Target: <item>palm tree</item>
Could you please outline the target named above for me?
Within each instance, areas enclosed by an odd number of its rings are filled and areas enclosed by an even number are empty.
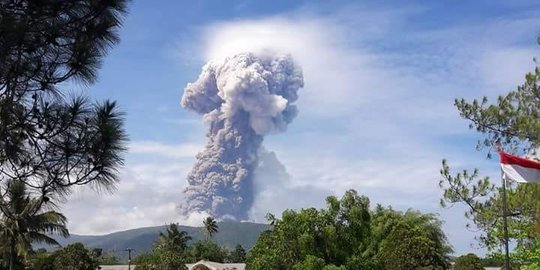
[[[184,252],[187,247],[187,242],[192,239],[188,234],[188,233],[184,231],[180,231],[178,224],[172,222],[166,229],[166,234],[160,231],[159,237],[156,243],[156,248],[163,250],[167,250],[180,253]]]
[[[214,234],[218,232],[218,227],[217,223],[215,219],[209,216],[203,222],[204,227],[205,231],[206,239],[207,241],[212,238]]]
[[[32,249],[31,243],[43,243],[59,246],[59,243],[49,235],[56,233],[66,237],[70,235],[66,227],[67,218],[63,215],[53,210],[44,211],[49,199],[45,197],[36,198],[31,196],[27,190],[25,184],[21,181],[15,180],[11,180],[7,183],[4,197],[0,197],[0,240],[3,244],[0,247],[0,252],[6,262],[8,262],[9,268],[11,270],[17,265],[28,259],[28,256]]]

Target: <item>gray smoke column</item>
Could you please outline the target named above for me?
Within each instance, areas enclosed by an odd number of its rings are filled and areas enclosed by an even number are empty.
[[[298,90],[304,86],[302,72],[289,55],[277,55],[269,54],[257,55],[250,53],[234,55],[222,61],[211,61],[204,66],[198,80],[188,84],[184,91],[181,103],[182,107],[199,113],[209,125],[208,142],[204,150],[197,155],[197,161],[188,176],[189,185],[184,192],[185,200],[180,206],[181,215],[186,216],[194,212],[204,212],[218,218],[234,218],[240,220],[246,220],[254,199],[253,180],[255,170],[258,164],[258,152],[265,135],[273,133],[284,132],[289,124],[297,114],[297,107],[293,104],[298,98]]]

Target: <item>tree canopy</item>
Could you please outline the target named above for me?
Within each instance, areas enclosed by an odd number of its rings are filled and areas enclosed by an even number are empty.
[[[238,243],[232,251],[231,251],[227,260],[228,262],[235,263],[244,263],[246,260],[246,254],[247,256],[245,249],[239,244]]]
[[[203,220],[203,226],[205,234],[207,238],[207,240],[210,239],[217,233],[219,228],[217,222],[214,218],[209,216]]]
[[[165,233],[161,232],[160,233],[158,238],[154,244],[154,248],[151,252],[139,255],[135,259],[135,264],[137,265],[137,269],[146,270],[171,270],[186,269],[185,264],[187,262],[185,254],[186,253],[187,243],[192,238],[184,231],[180,231],[178,224],[173,223],[168,225]]]
[[[516,89],[498,97],[495,103],[490,103],[487,97],[477,100],[468,101],[464,99],[456,99],[455,105],[461,116],[470,122],[470,128],[475,130],[483,136],[478,142],[477,149],[482,150],[487,150],[487,156],[491,157],[492,152],[500,148],[507,152],[527,156],[533,159],[538,157],[537,152],[540,142],[540,89],[539,85],[540,77],[540,71],[538,67],[525,76],[525,82]],[[503,229],[502,190],[499,178],[494,182],[488,177],[481,177],[478,169],[468,170],[463,170],[457,173],[452,171],[447,161],[443,159],[440,185],[444,192],[441,201],[441,205],[450,207],[456,203],[462,203],[468,207],[465,215],[471,222],[470,226],[475,226],[483,232],[477,239],[491,251],[499,251],[504,239]],[[509,237],[517,244],[516,252],[538,248],[536,240],[540,235],[540,184],[517,184],[510,181],[507,184],[508,217]]]
[[[7,192],[4,197],[0,197],[0,253],[5,262],[11,267],[28,262],[33,243],[45,243],[59,246],[58,242],[50,234],[56,234],[64,236],[69,235],[66,225],[66,218],[61,214],[53,210],[44,210],[47,205],[42,201],[32,197],[28,191],[25,184],[20,181],[11,180],[8,184]]]
[[[41,1],[21,0],[0,1],[0,225],[2,232],[0,242],[20,258],[31,251],[31,241],[55,242],[43,233],[58,231],[66,236],[65,217],[51,209],[68,195],[74,186],[89,185],[95,188],[112,190],[118,180],[118,169],[123,163],[123,154],[127,138],[123,125],[123,115],[114,101],[91,102],[87,97],[74,91],[73,85],[89,85],[97,81],[97,72],[103,59],[110,47],[119,41],[117,32],[126,13],[126,0],[81,0],[67,1],[45,0]],[[14,207],[13,192],[15,186],[20,190],[29,190]]]
[[[6,191],[5,186],[9,179],[17,179],[23,182],[44,200],[61,197],[67,194],[72,186],[90,184],[95,187],[112,188],[117,179],[117,168],[124,162],[121,154],[125,149],[126,136],[123,127],[123,117],[114,101],[92,103],[85,97],[67,89],[68,85],[75,83],[91,84],[96,81],[98,68],[109,47],[118,42],[117,30],[126,11],[126,0],[100,1],[77,0],[73,1],[24,1],[1,1],[0,6],[0,183],[0,195]],[[74,93],[70,98],[68,92]]]
[[[83,244],[79,243],[75,243],[67,246],[57,252],[56,251],[54,262],[54,270],[94,270],[98,267],[98,263],[96,259],[91,256],[91,252],[85,248]]]
[[[125,149],[126,136],[123,127],[123,118],[115,102],[107,101],[93,104],[82,95],[66,98],[65,91],[58,88],[69,82],[93,83],[97,77],[97,70],[109,47],[118,42],[117,30],[126,11],[126,0],[98,1],[79,0],[75,1],[1,1],[0,6],[0,183],[0,196],[7,191],[6,185],[11,178],[25,183],[42,200],[66,196],[72,186],[90,184],[95,187],[112,188],[117,179],[117,169],[123,162],[121,154]]]
[[[457,258],[455,261],[453,268],[455,270],[483,270],[485,269],[482,264],[480,258],[474,254],[470,253],[469,254],[463,255]]]
[[[249,254],[247,261],[248,269],[396,269],[419,269],[424,266],[434,269],[447,269],[449,262],[448,254],[452,251],[440,227],[441,223],[435,216],[414,211],[401,212],[379,206],[371,211],[369,199],[364,196],[360,196],[353,190],[348,190],[341,199],[331,196],[327,198],[327,208],[318,210],[314,208],[303,209],[299,211],[287,210],[282,214],[282,219],[272,219],[273,228],[263,233]],[[396,265],[405,268],[394,268]]]
[[[159,237],[155,244],[155,248],[161,250],[166,250],[178,253],[184,252],[187,247],[187,243],[192,239],[185,231],[179,231],[179,225],[175,223],[171,223],[166,229],[166,233],[160,232]]]

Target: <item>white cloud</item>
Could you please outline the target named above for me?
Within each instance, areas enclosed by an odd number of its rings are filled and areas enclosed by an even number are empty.
[[[379,77],[373,75],[373,68],[365,68],[371,63],[370,55],[348,47],[348,41],[345,34],[346,29],[339,26],[335,20],[316,18],[296,18],[274,17],[269,19],[237,21],[214,24],[206,28],[206,31],[203,48],[205,48],[204,55],[206,59],[219,59],[246,51],[258,53],[268,51],[290,54],[299,62],[303,69],[305,80],[305,90],[301,95],[301,104],[307,105],[302,109],[315,112],[327,109],[335,111],[349,106],[339,106],[345,102],[358,103],[363,100],[362,96],[369,93],[369,89],[376,83],[371,79]],[[356,97],[351,101],[350,96]]]
[[[507,47],[505,48],[496,48],[483,53],[480,57],[480,68],[482,79],[486,81],[486,85],[490,88],[494,88],[496,92],[507,92],[516,88],[516,82],[524,82],[525,74],[534,68],[534,63],[532,60],[532,56],[538,55],[538,51],[530,49],[511,47]]]
[[[165,144],[159,142],[153,141],[135,141],[131,142],[128,148],[130,153],[137,154],[146,154],[162,156],[173,158],[193,158],[197,153],[203,149],[202,145],[194,143],[187,143],[175,145]]]
[[[179,216],[177,207],[187,183],[185,179],[193,161],[192,155],[189,159],[177,159],[174,154],[169,153],[169,148],[163,149],[159,147],[149,147],[144,150],[145,155],[144,159],[135,161],[128,160],[126,167],[121,171],[119,187],[112,193],[98,193],[86,187],[79,188],[70,196],[69,201],[62,210],[67,215],[70,222],[69,227],[72,233],[85,234],[103,234],[116,231],[146,226],[156,226],[174,222],[189,225],[195,225],[196,219],[185,219]],[[170,159],[160,162],[152,161],[164,155]],[[161,144],[147,141],[146,145],[155,146]],[[170,147],[175,148],[183,149],[181,147]]]

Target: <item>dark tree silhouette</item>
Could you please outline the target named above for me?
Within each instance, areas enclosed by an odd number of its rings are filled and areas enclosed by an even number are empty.
[[[166,229],[166,233],[160,232],[159,237],[155,244],[156,249],[161,250],[166,250],[175,252],[180,253],[184,252],[187,247],[187,243],[192,239],[187,232],[179,230],[178,224],[172,222]]]
[[[126,8],[126,0],[70,1],[54,0],[32,1],[12,0],[0,2],[0,182],[4,187],[8,180],[17,179],[24,182],[46,201],[52,196],[66,196],[72,186],[89,184],[102,188],[113,188],[117,179],[116,170],[124,162],[121,154],[125,148],[126,137],[123,127],[123,118],[115,102],[108,101],[93,103],[83,96],[66,97],[67,90],[61,91],[60,87],[66,88],[73,83],[91,84],[97,80],[97,71],[108,48],[118,41],[117,31]]]
[[[207,217],[203,222],[205,234],[208,240],[212,238],[214,234],[218,232],[218,225],[216,221],[213,217]]]
[[[32,198],[23,182],[17,181],[9,181],[6,197],[0,198],[0,208],[2,215],[0,215],[4,220],[0,225],[0,237],[2,244],[0,244],[0,252],[12,270],[14,266],[28,260],[28,256],[32,248],[31,244],[34,242],[42,242],[47,244],[59,246],[59,243],[51,237],[52,232],[64,236],[69,235],[66,225],[66,218],[61,214],[52,210],[43,210],[42,202],[35,198]]]
[[[0,227],[9,231],[10,224],[18,223],[20,218],[12,213],[12,185],[22,186],[29,193],[24,201],[29,206],[23,209],[25,217],[35,217],[47,212],[50,207],[70,193],[74,186],[89,185],[95,188],[113,189],[118,179],[117,170],[123,163],[123,154],[127,139],[123,126],[123,116],[114,101],[91,102],[84,96],[75,93],[69,87],[75,84],[86,86],[95,82],[101,62],[110,47],[118,42],[117,31],[126,12],[126,0],[2,0],[0,4]],[[30,228],[19,228],[21,232],[2,233],[0,242],[19,255],[31,247],[18,244],[33,240],[43,240]],[[66,219],[61,216],[57,223],[63,225]],[[25,233],[34,235],[19,241]],[[18,240],[14,245],[11,239],[16,236]]]

